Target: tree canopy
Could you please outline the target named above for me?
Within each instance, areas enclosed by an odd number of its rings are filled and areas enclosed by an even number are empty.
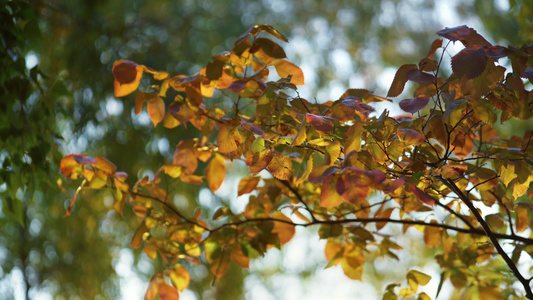
[[[143,219],[132,238],[131,247],[142,248],[149,258],[162,260],[165,265],[152,276],[146,298],[176,299],[189,284],[189,269],[202,262],[208,265],[214,280],[220,279],[233,263],[242,268],[248,268],[250,260],[263,256],[269,248],[284,246],[293,237],[296,226],[319,226],[319,237],[327,240],[324,251],[330,266],[340,265],[348,278],[361,280],[367,254],[373,250],[392,260],[399,259],[396,252],[402,250],[388,230],[392,224],[401,224],[403,233],[414,230],[422,232],[426,247],[437,249],[435,258],[442,270],[437,294],[418,293],[418,287],[428,284],[431,277],[413,268],[406,275],[408,286],[393,283],[387,286],[382,299],[412,298],[425,299],[437,298],[443,282],[450,279],[457,292],[474,299],[522,297],[533,298],[528,273],[518,269],[520,257],[533,254],[529,237],[533,171],[532,146],[533,131],[529,130],[520,136],[501,136],[495,128],[513,119],[531,119],[533,95],[528,89],[533,73],[533,46],[524,44],[520,47],[493,45],[467,25],[437,31],[441,37],[428,46],[429,52],[416,64],[404,64],[398,70],[385,98],[363,88],[349,89],[335,101],[317,102],[301,98],[297,89],[306,82],[302,70],[290,61],[278,41],[289,42],[284,35],[269,25],[256,25],[237,38],[232,49],[215,55],[200,72],[192,75],[172,75],[128,60],[117,60],[113,67],[115,97],[127,96],[141,87],[135,98],[135,113],[140,114],[145,104],[152,125],[171,129],[181,126],[195,127],[196,138],[179,140],[171,161],[164,162],[156,173],[130,182],[129,176],[104,157],[70,154],[61,159],[60,171],[70,179],[83,179],[67,210],[68,216],[84,190],[102,190],[115,196],[114,209],[122,214],[125,203],[131,204],[134,214]],[[228,162],[243,160],[250,171],[235,187],[240,195],[250,194],[244,211],[234,211],[228,206],[219,207],[211,216],[200,209],[182,209],[175,194],[183,185],[206,185],[214,194],[224,182]],[[402,94],[408,80],[416,84],[412,97],[401,100],[398,105],[407,114],[393,117],[386,111],[372,117],[373,108],[369,103],[387,101]],[[442,78],[442,60],[450,43],[458,42],[465,47],[451,56],[452,75]],[[232,109],[221,109],[218,102],[206,101],[215,95],[233,102]],[[510,62],[510,68],[499,62],[504,59]],[[511,256],[503,247],[512,246]]]

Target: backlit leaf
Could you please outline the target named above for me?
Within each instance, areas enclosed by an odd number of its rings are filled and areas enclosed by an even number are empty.
[[[189,285],[190,281],[190,275],[186,268],[179,264],[176,264],[174,268],[170,272],[169,276],[174,287],[180,291],[182,291],[186,289]]]
[[[274,155],[272,151],[270,150],[263,150],[265,151],[260,151],[256,152],[252,155],[248,156],[246,159],[246,165],[249,166],[250,173],[254,174],[254,175],[260,172],[268,166],[272,159]]]
[[[331,165],[335,163],[341,152],[341,148],[340,143],[338,140],[336,140],[326,147],[326,164],[327,164]]]
[[[245,177],[241,178],[241,179],[238,186],[238,196],[252,192],[257,186],[257,185],[261,179],[260,177],[255,177],[251,176],[249,177]]]
[[[146,232],[149,232],[149,230],[144,221],[140,224],[140,225],[135,232],[131,242],[130,245],[133,249],[138,249],[142,246],[143,236]]]
[[[223,182],[226,174],[225,161],[223,156],[217,153],[216,153],[211,160],[206,169],[206,178],[208,185],[209,189],[213,192],[215,192],[219,189]]]
[[[425,274],[419,271],[415,270],[410,270],[406,276],[409,285],[412,290],[416,293],[418,289],[419,284],[420,285],[424,286],[425,285],[430,281],[431,277],[431,276]]]
[[[316,184],[318,183],[322,183],[325,179],[327,177],[332,174],[336,173],[338,170],[338,168],[334,166],[327,165],[323,165],[323,166],[317,168],[312,171],[309,176],[309,181]]]
[[[60,170],[63,176],[73,179],[78,179],[83,172],[83,165],[90,164],[96,164],[97,160],[94,158],[86,155],[80,154],[76,154],[74,153],[63,157],[60,163]]]
[[[278,59],[286,58],[287,57],[282,47],[281,47],[276,43],[269,39],[265,38],[257,38],[253,41],[255,45],[259,45],[262,50],[263,50],[265,54],[273,58]]]
[[[158,296],[159,296],[161,300],[178,300],[179,296],[178,291],[171,286],[166,283],[162,278],[158,282]]]
[[[394,79],[388,92],[387,97],[395,97],[401,94],[408,79],[407,76],[407,72],[418,69],[416,64],[405,64],[400,67],[396,73]]]
[[[528,213],[531,211],[531,206],[528,205],[524,203],[519,203],[516,207],[516,231],[518,232],[522,232],[528,227],[529,221]]]
[[[407,112],[411,113],[415,113],[427,106],[429,102],[429,98],[425,96],[420,96],[414,98],[401,100],[399,104],[401,109]]]
[[[295,226],[284,222],[274,222],[274,227],[272,230],[273,233],[277,233],[279,240],[282,245],[286,243],[291,240],[295,233]],[[292,223],[292,221],[280,211],[274,211],[271,218],[281,220]]]
[[[316,130],[326,133],[329,133],[333,128],[333,124],[330,122],[324,117],[307,113],[305,116],[306,118],[307,123],[311,124]]]
[[[137,89],[140,83],[142,77],[143,71],[143,67],[131,61],[125,60],[119,60],[114,62],[112,70],[114,77],[114,89],[115,97],[122,97],[127,95],[131,93]]]
[[[328,208],[335,207],[339,206],[343,201],[344,203],[344,199],[337,191],[337,183],[338,177],[332,174],[325,178],[323,182],[321,187],[320,206]]]
[[[296,85],[304,85],[304,76],[303,72],[299,67],[288,61],[284,59],[280,59],[273,62],[274,68],[275,66],[276,71],[281,78],[286,78],[290,77],[290,82]]]
[[[419,145],[424,141],[425,137],[424,135],[415,130],[407,128],[402,128],[398,129],[398,135],[399,139],[408,145],[418,146]]]
[[[422,72],[417,69],[413,69],[415,70],[411,70],[406,73],[408,81],[409,80],[420,84],[423,83],[430,83],[435,81],[436,77],[428,73]]]
[[[221,124],[217,124],[219,130],[217,138],[217,144],[221,153],[228,153],[236,150],[239,144],[245,141],[240,134],[238,129],[241,122],[239,118],[235,118],[237,119],[233,119],[227,120]]]
[[[409,184],[410,190],[416,197],[419,200],[423,203],[430,206],[433,206],[435,201],[433,198],[423,191],[414,185],[413,184]]]
[[[94,164],[95,167],[101,170],[106,174],[109,175],[113,175],[117,171],[117,167],[111,162],[105,158],[100,156],[96,156],[94,157],[96,160],[96,164]]]
[[[479,286],[478,288],[479,294],[479,298],[483,300],[502,300],[506,299],[501,293],[499,289],[497,287],[487,286]]]
[[[278,179],[283,180],[289,180],[292,176],[292,172],[293,166],[291,158],[274,152],[272,159],[266,168],[272,173],[272,175]]]

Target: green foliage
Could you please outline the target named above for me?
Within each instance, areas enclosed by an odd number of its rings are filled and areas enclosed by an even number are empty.
[[[517,268],[520,254],[530,255],[533,240],[522,234],[532,228],[527,212],[531,205],[533,173],[531,143],[533,132],[528,130],[523,136],[500,136],[494,127],[514,119],[530,119],[533,111],[533,94],[530,89],[533,66],[533,46],[494,46],[473,29],[466,26],[444,29],[436,33],[449,41],[444,47],[441,40],[436,40],[418,64],[409,64],[399,67],[387,97],[401,95],[408,80],[416,85],[413,97],[400,101],[400,107],[410,114],[393,117],[386,111],[374,116],[372,102],[392,101],[364,89],[349,89],[335,101],[313,103],[299,96],[298,87],[305,84],[303,70],[288,60],[278,41],[288,41],[284,35],[269,25],[259,25],[251,28],[235,40],[232,50],[217,54],[198,74],[173,76],[127,60],[117,60],[113,67],[115,96],[126,96],[141,87],[134,104],[136,113],[141,113],[145,101],[151,122],[174,132],[181,125],[197,128],[197,137],[179,140],[171,162],[162,165],[153,177],[144,177],[131,184],[127,174],[103,157],[71,154],[62,159],[60,169],[64,176],[83,180],[71,202],[67,215],[84,190],[106,190],[115,195],[115,209],[121,213],[128,202],[134,213],[143,220],[133,236],[131,247],[143,249],[148,257],[162,260],[166,266],[152,277],[145,298],[177,299],[188,281],[186,267],[191,268],[200,262],[207,263],[215,281],[223,277],[232,264],[248,269],[250,260],[264,255],[269,248],[282,248],[294,235],[296,226],[319,226],[319,237],[327,240],[324,252],[330,265],[340,265],[348,278],[361,280],[368,253],[377,248],[380,254],[395,259],[402,248],[387,235],[391,223],[403,224],[404,233],[412,227],[422,232],[426,247],[436,249],[436,260],[442,269],[441,283],[449,279],[458,293],[468,294],[471,299],[503,299],[524,294],[533,299],[529,282]],[[227,164],[235,160],[244,161],[253,176],[243,177],[237,187],[239,195],[249,194],[249,201],[244,211],[238,212],[222,206],[210,217],[198,210],[183,209],[173,200],[177,190],[186,185],[206,185],[214,194],[220,187],[228,171]],[[416,292],[432,278],[421,272],[412,269],[406,274],[407,286],[398,290],[396,283],[387,287],[384,299],[410,298],[431,299],[426,293]],[[443,78],[442,61],[451,42],[461,42],[465,48],[451,56],[452,75]],[[216,95],[231,100],[234,108],[223,110],[205,100]],[[510,243],[515,249],[511,258],[502,248],[503,243]],[[479,207],[490,207],[497,212],[486,216]],[[517,280],[524,289],[518,293],[513,285]],[[504,59],[510,60],[510,69],[498,62]],[[498,276],[502,271],[510,276]]]

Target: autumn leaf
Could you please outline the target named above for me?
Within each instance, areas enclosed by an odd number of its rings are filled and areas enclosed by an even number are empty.
[[[221,124],[217,124],[219,130],[217,138],[217,142],[220,153],[228,153],[236,150],[239,144],[245,141],[240,134],[238,129],[241,123],[240,118],[230,119]]]
[[[274,211],[272,215],[272,219],[282,220],[286,222],[274,222],[274,227],[272,230],[273,233],[277,233],[279,239],[281,244],[285,244],[291,240],[295,233],[295,226],[291,224],[285,223],[288,222],[292,223],[291,219],[286,216],[280,211]]]
[[[395,97],[401,94],[408,79],[407,77],[407,73],[412,70],[416,70],[418,65],[414,64],[405,64],[400,67],[396,73],[390,88],[388,92],[387,97]]]
[[[224,157],[220,154],[216,153],[211,160],[206,169],[206,177],[209,189],[213,192],[215,192],[219,189],[223,182],[226,174],[225,161]]]
[[[316,130],[326,133],[328,133],[333,130],[333,124],[324,117],[307,113],[305,116],[306,118],[307,123],[311,124]]]
[[[254,175],[258,173],[267,167],[271,161],[274,155],[272,151],[270,150],[263,150],[265,151],[260,151],[256,152],[252,155],[248,156],[246,159],[246,165],[249,166],[250,173],[254,174]]]
[[[424,141],[425,137],[424,135],[415,130],[407,128],[402,128],[398,129],[398,135],[399,139],[408,145],[418,146],[419,145]]]
[[[169,275],[169,276],[174,287],[180,291],[184,291],[189,285],[190,281],[190,275],[186,268],[179,264],[176,264],[174,268],[170,270]]]
[[[337,191],[337,183],[338,177],[333,174],[326,177],[322,184],[321,189],[320,202],[320,206],[328,208],[336,207],[340,205],[345,200]]]
[[[452,69],[454,73],[459,77],[464,76],[469,79],[475,78],[481,75],[485,69],[488,61],[483,48],[474,49],[472,48],[465,48],[460,52],[453,57],[452,58]]]
[[[140,83],[143,73],[143,66],[137,64],[131,61],[125,60],[119,60],[114,62],[112,70],[114,77],[114,89],[115,97],[122,97],[127,95],[131,93],[137,89]]]
[[[86,155],[73,153],[62,158],[60,165],[60,170],[63,176],[73,179],[78,179],[83,172],[83,166],[89,164],[97,164],[98,160],[92,157]]]
[[[281,155],[275,152],[273,158],[268,165],[267,168],[272,174],[275,178],[282,180],[289,180],[292,176],[292,169],[293,167],[291,158],[286,156]]]
[[[406,276],[409,285],[412,290],[416,293],[418,289],[419,284],[420,285],[424,286],[425,285],[430,281],[431,277],[431,276],[425,274],[419,271],[415,270],[410,270]]]
[[[420,96],[413,98],[409,99],[405,99],[401,101],[400,101],[399,105],[401,109],[407,112],[411,113],[415,113],[419,111],[425,107],[429,102],[429,98],[425,96]]]
[[[304,76],[303,72],[299,67],[288,61],[284,59],[274,60],[273,64],[278,74],[281,78],[290,78],[290,82],[296,85],[304,85]]]
[[[458,40],[462,42],[465,47],[475,47],[477,48],[486,46],[487,48],[492,46],[487,40],[477,33],[474,29],[470,28],[465,25],[456,27],[450,28],[446,27],[446,28],[437,32],[437,34],[454,42]]]
[[[423,203],[430,206],[433,206],[435,201],[433,198],[423,191],[414,185],[413,184],[409,184],[410,189],[411,191],[415,196],[415,197]]]
[[[260,177],[248,176],[250,177],[245,177],[241,178],[241,179],[238,186],[238,196],[252,192],[257,186],[257,185],[261,179]]]
[[[163,279],[159,279],[158,282],[158,296],[159,296],[161,300],[178,300],[179,296],[178,291],[165,282]]]

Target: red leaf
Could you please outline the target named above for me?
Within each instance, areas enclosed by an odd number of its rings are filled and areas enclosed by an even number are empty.
[[[125,60],[119,60],[114,62],[112,70],[114,77],[114,89],[115,97],[120,97],[125,96],[131,93],[137,89],[141,80],[143,72],[143,67],[131,61]]]
[[[401,109],[407,112],[414,113],[415,113],[422,109],[428,104],[429,100],[429,98],[425,96],[420,96],[413,98],[409,99],[405,99],[401,101],[400,101],[399,105]]]
[[[310,124],[317,130],[326,133],[328,133],[333,130],[333,124],[331,123],[325,118],[324,117],[306,113],[306,121]]]
[[[423,203],[430,206],[433,206],[435,201],[433,198],[423,191],[414,185],[412,184],[410,184],[410,188],[411,192],[415,195],[415,197]]]
[[[416,64],[405,64],[400,67],[396,73],[394,79],[388,92],[387,97],[395,97],[401,94],[408,79],[407,76],[407,72],[418,69]]]
[[[500,46],[496,45],[485,49],[486,56],[490,57],[491,58],[497,59],[509,56],[509,55],[513,54],[513,51],[505,47]]]
[[[419,83],[426,83],[433,82],[437,79],[432,75],[428,73],[422,72],[417,69],[414,70],[411,70],[407,72],[407,76],[408,80],[413,81]]]
[[[459,40],[467,47],[476,47],[476,48],[485,46],[490,47],[492,46],[487,40],[477,33],[474,29],[470,28],[465,25],[452,28],[446,28],[437,32],[437,34],[450,40],[455,42],[455,41]]]
[[[475,49],[471,48],[466,48],[457,54],[452,58],[452,67],[453,71],[459,78],[463,76],[469,79],[475,78],[482,74],[486,67],[487,63],[487,58],[484,49],[482,48]]]

